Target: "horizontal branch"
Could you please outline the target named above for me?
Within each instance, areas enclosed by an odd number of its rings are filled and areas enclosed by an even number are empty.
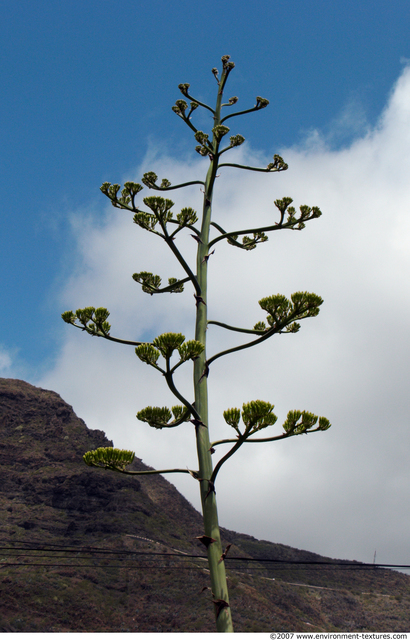
[[[162,288],[158,288],[152,287],[148,284],[144,284],[145,287],[150,288],[150,292],[146,292],[152,295],[158,293],[162,293],[171,292],[179,286],[192,280],[189,276],[180,280],[178,280],[172,284]]]
[[[264,442],[268,442],[276,440],[279,440],[294,436],[322,431],[319,427],[315,428],[317,429],[307,430],[301,433],[299,432],[293,432],[281,434],[280,436],[277,436],[269,438],[263,438],[247,439],[246,442],[258,442],[256,443]]]
[[[213,115],[215,115],[215,111],[208,105],[194,98],[189,94],[187,90],[185,91],[181,91],[185,97],[186,97],[193,102],[204,108],[205,108],[210,111]]]
[[[151,475],[155,474],[178,473],[187,473],[195,477],[196,473],[188,469],[171,469],[161,470],[139,471],[128,471],[124,469],[120,469],[114,466],[106,465],[103,467],[99,465],[91,465],[101,468],[114,471],[128,475]]]
[[[260,107],[256,106],[252,107],[252,108],[238,112],[233,113],[228,115],[221,119],[221,124],[225,121],[230,118],[249,113],[259,110],[260,110]],[[225,106],[229,106],[227,105],[222,105]]]
[[[73,323],[69,323],[74,327],[83,330],[81,331],[86,331],[89,335],[94,336],[101,337],[107,340],[122,344],[134,346],[139,346],[144,343],[141,342],[125,340],[113,337],[104,333],[100,331],[98,332],[94,332],[86,328],[82,324],[81,326]]]
[[[237,332],[251,334],[262,335],[266,332],[265,330],[245,329],[231,326],[222,322],[209,320],[207,324],[213,324],[219,326],[220,326],[229,330]]]
[[[206,363],[208,367],[212,362],[221,357],[230,353],[233,353],[237,351],[243,350],[250,347],[260,343],[267,339],[276,333],[280,333],[282,332],[275,327],[273,327],[264,333],[264,335],[248,343],[234,347],[218,353],[211,357]]]
[[[212,244],[214,244],[218,241],[225,238],[229,240],[232,244],[233,245],[239,247],[237,248],[245,249],[244,245],[238,242],[234,237],[235,233],[231,233],[225,232],[225,231],[221,226],[214,222],[210,222],[211,226],[215,227],[222,235],[211,241]]]
[[[205,182],[203,181],[198,180],[194,181],[191,181],[184,183],[179,184],[174,186],[174,185],[169,186],[167,187],[163,187],[153,184],[149,185],[148,188],[160,191],[168,191],[186,187],[198,184],[199,185],[205,186]]]
[[[277,172],[280,170],[275,168],[274,169],[264,168],[255,167],[244,165],[233,163],[222,163],[218,165],[218,169],[222,167],[231,167],[244,169],[252,171],[271,173]]]
[[[255,439],[243,437],[239,437],[236,439],[227,439],[216,441],[211,443],[211,447],[214,447],[220,444],[234,443],[234,446],[229,450],[227,454],[220,459],[215,468],[211,477],[211,482],[215,483],[215,480],[218,473],[223,464],[239,449],[242,444],[249,442],[270,442],[284,439],[301,434],[300,432],[291,432],[287,433],[284,433],[280,435],[267,438],[255,438]],[[305,431],[304,433],[313,433],[321,430],[319,427],[315,429]]]
[[[292,435],[299,435],[295,433],[284,433],[277,436],[267,438],[251,439],[244,439],[243,442],[265,442],[279,440],[289,437]],[[217,441],[211,443],[211,446],[214,447],[223,444],[235,443],[238,442],[238,438],[234,439],[225,439]],[[315,431],[318,429],[314,430]]]
[[[221,235],[214,239],[209,243],[209,247],[215,244],[219,241],[225,239],[231,240],[231,236],[239,236],[248,234],[253,233],[261,233],[273,231],[283,229],[288,229],[298,231],[302,230],[295,228],[291,222],[283,224],[281,220],[281,222],[268,226],[256,228],[240,230],[231,232],[226,232],[217,224],[212,222],[211,225],[218,229],[220,231],[224,231]],[[239,245],[239,248],[246,248],[239,243],[235,241],[231,244]]]

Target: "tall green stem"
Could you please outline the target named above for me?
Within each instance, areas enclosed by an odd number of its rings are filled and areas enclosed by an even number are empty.
[[[157,337],[151,344],[120,339],[110,336],[109,311],[104,308],[87,307],[76,311],[66,311],[62,315],[64,321],[94,336],[99,336],[111,341],[134,346],[138,358],[165,376],[168,387],[186,409],[172,407],[175,419],[170,422],[169,408],[147,407],[136,416],[156,428],[174,428],[189,419],[195,426],[199,470],[175,469],[144,471],[127,471],[126,467],[134,460],[134,452],[111,448],[99,448],[84,455],[85,464],[132,475],[167,473],[188,473],[199,481],[203,514],[204,532],[199,538],[207,549],[217,630],[221,632],[233,632],[224,560],[226,553],[222,551],[214,483],[220,468],[245,442],[269,442],[304,433],[327,430],[331,425],[326,418],[320,416],[318,428],[312,429],[319,418],[310,412],[290,411],[284,425],[284,434],[267,438],[249,438],[256,432],[274,423],[277,417],[272,414],[273,405],[259,400],[243,404],[242,419],[246,428],[243,434],[239,429],[240,410],[235,408],[224,412],[224,418],[236,431],[237,437],[210,442],[208,407],[208,377],[210,364],[222,356],[242,350],[263,342],[276,333],[295,333],[299,328],[298,320],[317,315],[323,299],[315,294],[300,291],[292,294],[291,301],[280,295],[270,296],[259,301],[260,307],[268,313],[268,328],[260,322],[252,329],[245,329],[217,321],[208,321],[207,292],[208,263],[214,244],[225,239],[238,248],[249,250],[267,239],[265,232],[280,229],[301,230],[306,222],[321,215],[319,207],[300,206],[300,216],[296,217],[291,198],[278,199],[274,203],[281,213],[280,221],[270,226],[227,232],[219,225],[211,221],[213,192],[219,167],[233,167],[270,173],[286,170],[287,165],[280,156],[274,155],[274,160],[265,169],[231,163],[220,163],[221,154],[245,142],[242,135],[231,136],[229,145],[220,150],[220,143],[230,129],[222,124],[227,119],[267,107],[267,100],[257,96],[255,107],[228,115],[221,119],[221,108],[234,105],[239,98],[230,98],[228,104],[222,104],[223,91],[230,71],[235,65],[229,61],[230,56],[222,56],[223,70],[219,81],[217,68],[212,71],[218,83],[218,93],[215,110],[190,95],[188,83],[179,85],[182,95],[192,101],[190,111],[185,100],[177,100],[173,109],[194,132],[200,155],[209,157],[210,163],[205,182],[196,180],[172,186],[165,178],[160,185],[156,184],[157,176],[152,172],[144,174],[143,182],[148,187],[162,192],[200,183],[204,188],[203,212],[200,231],[196,226],[197,214],[188,207],[174,218],[170,208],[173,203],[158,197],[143,199],[153,214],[142,211],[135,206],[134,197],[143,188],[138,183],[126,182],[119,198],[120,185],[105,182],[101,189],[115,207],[134,212],[134,222],[148,231],[154,233],[165,241],[184,270],[187,276],[179,280],[169,279],[170,285],[160,288],[161,279],[148,272],[136,274],[132,277],[142,285],[143,291],[151,294],[182,291],[184,283],[191,281],[195,291],[196,313],[195,341],[185,343],[182,334],[167,333]],[[249,342],[216,353],[208,361],[206,353],[207,324],[218,325],[228,330],[258,336]],[[172,377],[177,368],[192,357],[194,361],[194,403],[190,402],[179,392]],[[198,243],[196,275],[187,263],[174,242],[175,235],[185,227]],[[190,115],[200,105],[212,113],[214,120],[212,140],[190,122]],[[215,445],[234,444],[213,468],[211,453]],[[179,350],[180,360],[172,368],[170,363],[171,353]],[[156,364],[160,354],[166,359],[166,371]],[[210,225],[219,231],[220,235],[210,241]],[[169,235],[166,223],[177,225],[176,229]],[[254,238],[243,237],[241,244],[236,238],[253,232]],[[158,222],[162,231],[154,230]]]
[[[224,560],[220,558],[223,552],[220,537],[216,498],[214,487],[210,481],[213,471],[209,433],[208,408],[208,384],[206,366],[207,292],[207,276],[209,243],[213,190],[218,164],[218,140],[214,134],[213,141],[214,154],[211,159],[205,183],[203,213],[200,241],[198,245],[197,260],[197,277],[201,295],[197,297],[196,328],[195,339],[206,345],[204,350],[194,363],[195,407],[202,422],[196,425],[196,434],[201,496],[204,524],[204,535],[213,541],[208,544],[207,549],[213,599],[215,603],[216,623],[218,632],[233,632],[233,628],[229,604],[229,600]],[[220,81],[214,120],[214,126],[220,124],[220,117],[223,88],[228,74],[224,71]]]

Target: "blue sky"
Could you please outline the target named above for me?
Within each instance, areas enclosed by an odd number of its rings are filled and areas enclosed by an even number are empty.
[[[98,189],[103,180],[119,181],[139,163],[151,142],[161,142],[170,152],[191,153],[191,140],[170,108],[179,95],[177,84],[188,81],[206,98],[211,98],[214,82],[209,70],[228,52],[237,65],[229,90],[247,105],[260,93],[271,101],[271,107],[257,116],[242,120],[240,129],[253,146],[270,154],[298,142],[312,128],[326,132],[343,109],[353,102],[360,110],[359,124],[374,123],[401,68],[401,58],[408,55],[409,2],[254,2],[208,3],[177,2],[81,1],[51,2],[16,0],[4,7],[1,29],[1,83],[3,96],[0,104],[2,161],[0,177],[3,196],[3,238],[7,238],[1,253],[3,315],[1,343],[31,367],[37,368],[52,360],[58,347],[59,317],[54,313],[52,293],[70,266],[70,230],[66,222],[70,210],[98,205],[103,201]],[[357,132],[352,122],[333,139],[333,145],[344,144]]]
[[[409,351],[406,320],[409,312],[408,290],[410,90],[408,29],[410,12],[409,2],[273,2],[189,3],[109,1],[23,2],[16,0],[4,9],[1,30],[1,170],[2,210],[0,375],[20,378],[57,391],[92,428],[103,428],[119,447],[134,448],[147,464],[163,469],[174,443],[140,425],[137,438],[135,414],[142,403],[163,404],[155,395],[157,382],[140,370],[134,356],[87,338],[64,324],[59,316],[63,310],[88,305],[109,307],[119,336],[148,339],[152,330],[189,330],[192,299],[175,296],[171,303],[145,298],[129,275],[138,270],[168,269],[166,258],[139,237],[125,215],[108,206],[98,187],[105,181],[139,180],[148,169],[176,180],[203,172],[205,162],[196,154],[190,133],[170,108],[180,96],[177,84],[188,81],[196,98],[213,102],[216,84],[210,68],[220,65],[221,55],[230,54],[236,65],[226,92],[239,97],[241,109],[253,105],[258,94],[270,100],[268,109],[236,120],[234,133],[242,133],[247,141],[237,157],[264,163],[280,152],[290,164],[289,172],[272,177],[223,175],[218,203],[228,220],[265,209],[274,198],[290,195],[300,202],[320,206],[325,215],[302,234],[276,239],[250,253],[249,268],[273,278],[275,291],[259,290],[263,280],[245,293],[240,260],[218,250],[219,267],[233,275],[229,296],[216,279],[214,300],[223,320],[236,324],[230,314],[243,294],[243,312],[251,326],[260,319],[253,297],[309,289],[323,296],[327,305],[306,330],[277,347],[271,369],[260,351],[245,361],[245,369],[263,373],[260,389],[256,377],[240,379],[237,360],[222,366],[211,385],[216,411],[259,397],[272,402],[284,413],[295,405],[328,416],[335,427],[312,442],[278,447],[273,455],[264,450],[231,465],[258,465],[259,476],[242,487],[244,506],[231,502],[235,474],[223,477],[219,494],[222,525],[254,535],[331,555],[372,561],[375,547],[381,562],[408,562],[408,466],[404,456],[409,444],[406,407]],[[180,438],[176,466],[191,466],[192,443]],[[197,507],[196,490],[182,480],[175,483]],[[284,493],[275,489],[283,483],[296,489]],[[275,513],[273,525],[266,504],[273,502]],[[203,129],[208,126],[206,115],[196,114]]]

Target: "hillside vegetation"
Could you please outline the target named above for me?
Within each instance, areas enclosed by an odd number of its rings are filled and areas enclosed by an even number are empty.
[[[85,451],[102,446],[113,446],[103,432],[90,429],[56,393],[38,388],[18,380],[0,379],[0,548],[0,631],[8,632],[214,632],[214,616],[210,603],[209,576],[204,559],[204,548],[196,538],[202,534],[202,517],[173,485],[160,476],[133,478],[85,467],[81,458]],[[407,631],[410,627],[410,577],[394,571],[364,568],[357,562],[357,568],[312,564],[329,562],[328,558],[223,529],[223,545],[231,545],[226,561],[235,631]],[[138,459],[134,463],[136,469],[149,469]]]

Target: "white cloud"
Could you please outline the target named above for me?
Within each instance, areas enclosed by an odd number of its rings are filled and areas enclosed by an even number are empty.
[[[406,563],[409,551],[408,534],[409,469],[407,456],[410,440],[407,405],[408,385],[410,295],[408,291],[410,225],[409,221],[410,129],[410,67],[404,69],[375,128],[341,151],[330,151],[317,135],[299,148],[278,150],[289,164],[287,173],[268,175],[221,168],[214,204],[214,219],[230,231],[277,218],[273,200],[290,194],[298,204],[320,205],[324,217],[309,223],[301,233],[283,231],[271,234],[269,242],[246,254],[220,242],[210,260],[209,318],[248,327],[265,318],[256,301],[269,294],[308,290],[319,294],[326,300],[317,319],[305,320],[298,335],[278,336],[254,349],[237,353],[214,363],[209,377],[212,440],[229,435],[229,427],[223,425],[222,410],[259,397],[274,403],[281,423],[289,409],[303,408],[328,417],[333,425],[329,432],[295,438],[276,444],[246,445],[222,469],[217,490],[221,525],[260,537],[329,555],[371,561],[376,548],[378,561]],[[135,419],[136,411],[149,404],[173,403],[160,376],[138,361],[132,349],[93,339],[67,326],[63,347],[55,368],[36,383],[59,391],[91,428],[102,428],[118,447],[134,448],[138,457],[154,467],[196,467],[194,437],[190,424],[168,432],[152,430]],[[191,292],[170,296],[147,296],[131,278],[133,271],[149,270],[165,278],[180,275],[179,267],[160,242],[133,225],[128,215],[110,208],[102,223],[76,218],[74,227],[78,243],[77,267],[59,302],[64,309],[90,305],[110,308],[114,335],[132,339],[150,339],[164,331],[182,331],[192,339],[194,306]],[[159,157],[155,164],[144,162],[141,172],[152,169],[174,183],[202,177],[207,163],[201,160],[189,162]],[[208,355],[238,340],[238,336],[210,326]],[[202,206],[199,186],[170,194],[178,206]],[[198,487],[190,477],[171,480],[199,507]],[[234,156],[257,164],[269,162],[245,145]],[[177,381],[188,395],[192,378],[188,365]],[[192,262],[195,243],[187,233],[181,245]]]
[[[12,358],[8,351],[2,346],[0,344],[0,372],[1,376],[4,376],[8,374],[11,369],[12,365]]]

